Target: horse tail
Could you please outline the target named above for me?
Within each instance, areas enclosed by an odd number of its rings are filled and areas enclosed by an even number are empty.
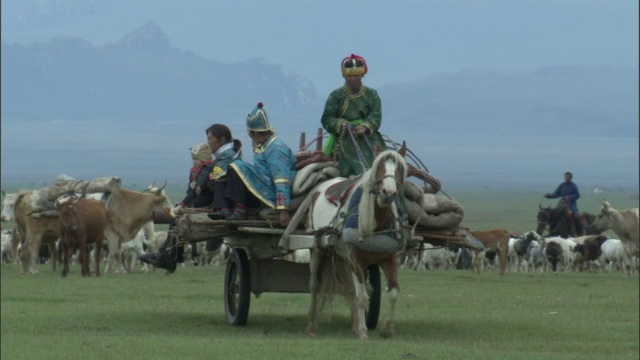
[[[320,249],[317,277],[318,285],[318,302],[320,311],[326,308],[331,308],[336,295],[343,295],[347,300],[352,299],[355,295],[355,290],[353,282],[352,271],[353,267],[349,256],[346,257],[337,253],[334,249]]]

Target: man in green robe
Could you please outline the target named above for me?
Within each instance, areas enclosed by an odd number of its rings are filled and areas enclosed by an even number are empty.
[[[343,59],[341,66],[345,84],[331,93],[327,99],[321,121],[323,127],[330,135],[323,149],[325,155],[334,157],[339,165],[340,175],[344,177],[363,174],[366,170],[370,168],[377,154],[385,150],[386,146],[378,130],[381,124],[381,102],[376,90],[362,85],[362,79],[367,72],[367,66],[365,60],[361,57],[353,54]],[[352,130],[353,139],[349,133],[347,126]]]

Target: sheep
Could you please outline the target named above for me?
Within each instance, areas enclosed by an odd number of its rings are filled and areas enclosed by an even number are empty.
[[[557,236],[555,237],[550,237],[546,238],[546,243],[545,254],[552,267],[552,271],[556,271],[558,262],[562,264],[561,270],[566,271],[571,270],[571,266],[575,257],[573,249],[575,248],[576,244],[571,238],[567,239]]]

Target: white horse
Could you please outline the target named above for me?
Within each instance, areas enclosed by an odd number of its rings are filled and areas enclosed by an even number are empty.
[[[381,267],[387,280],[388,288],[389,313],[379,329],[380,334],[385,337],[392,336],[395,306],[399,291],[396,252],[405,246],[404,228],[400,201],[404,199],[403,187],[407,174],[407,165],[404,159],[406,148],[404,144],[399,151],[388,150],[379,154],[374,161],[371,168],[359,178],[344,201],[332,202],[327,196],[327,190],[333,185],[347,180],[343,178],[336,178],[321,184],[310,196],[312,200],[308,213],[307,230],[320,232],[327,231],[338,231],[341,235],[340,240],[336,246],[329,248],[318,248],[312,250],[310,261],[311,276],[310,281],[311,301],[306,332],[312,336],[317,334],[317,322],[318,310],[330,300],[332,296],[339,293],[347,297],[351,310],[352,331],[361,339],[367,338],[366,312],[369,298],[366,286],[366,271],[372,267]]]

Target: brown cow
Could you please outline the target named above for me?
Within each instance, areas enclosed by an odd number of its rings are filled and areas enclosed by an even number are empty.
[[[507,258],[509,239],[510,235],[508,231],[503,229],[492,229],[494,230],[480,231],[471,231],[471,234],[481,242],[485,248],[482,252],[472,248],[474,255],[471,271],[476,273],[480,272],[481,259],[479,255],[485,251],[494,251],[496,252],[500,262],[500,275],[505,275],[507,267]]]
[[[85,198],[80,198],[68,201],[58,205],[62,247],[64,268],[63,266],[62,277],[67,276],[69,269],[69,261],[72,247],[76,246],[79,250],[79,260],[81,264],[81,272],[83,277],[90,277],[89,262],[89,245],[95,244],[95,252],[96,276],[100,276],[100,260],[102,249],[102,244],[108,219],[108,215],[105,206],[101,201]]]
[[[172,208],[171,204],[163,190],[166,185],[166,180],[165,183],[161,188],[153,188],[152,185],[143,192],[138,192],[115,187],[111,189],[111,195],[106,203],[109,219],[105,235],[107,242],[109,251],[108,268],[108,272],[116,272],[125,271],[121,261],[121,244],[136,237],[139,230],[147,223],[153,220],[153,210],[163,208]]]

